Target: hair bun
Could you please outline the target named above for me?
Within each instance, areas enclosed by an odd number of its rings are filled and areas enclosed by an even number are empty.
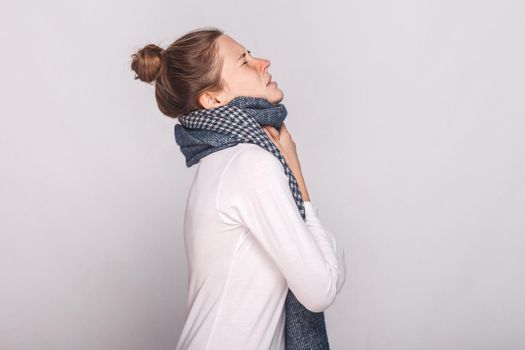
[[[161,70],[164,65],[162,51],[164,50],[158,46],[154,44],[149,44],[144,47],[132,55],[132,59],[131,67],[136,73],[135,79],[139,79],[142,81],[149,83],[154,82]]]

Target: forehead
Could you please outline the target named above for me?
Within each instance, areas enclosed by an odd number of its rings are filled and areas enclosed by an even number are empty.
[[[229,36],[227,35],[223,35],[218,38],[219,52],[223,58],[225,62],[230,61],[230,63],[235,63],[240,55],[243,51],[245,49],[244,46],[239,43]]]

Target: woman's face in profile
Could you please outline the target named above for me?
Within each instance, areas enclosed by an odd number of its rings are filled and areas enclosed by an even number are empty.
[[[250,54],[250,51],[227,35],[223,34],[218,39],[219,54],[223,60],[222,77],[224,84],[224,89],[220,95],[227,100],[226,103],[235,97],[240,96],[264,97],[274,104],[280,103],[284,96],[283,92],[279,88],[276,82],[272,81],[272,77],[268,70],[271,61],[264,59],[255,57]]]

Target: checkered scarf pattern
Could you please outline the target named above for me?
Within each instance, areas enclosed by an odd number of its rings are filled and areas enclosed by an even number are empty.
[[[271,125],[279,130],[287,114],[285,106],[281,103],[274,105],[265,98],[245,96],[238,96],[225,105],[210,109],[197,109],[179,117],[180,124],[175,124],[175,139],[186,159],[186,166],[190,167],[209,154],[240,143],[253,143],[273,154],[281,163],[288,180],[291,191],[301,216],[305,221],[305,210],[301,194],[296,179],[282,154],[262,129],[261,125]],[[316,313],[306,309],[296,298],[289,288],[285,303],[285,324],[286,350],[292,350],[307,349],[324,350],[329,348],[323,311]]]

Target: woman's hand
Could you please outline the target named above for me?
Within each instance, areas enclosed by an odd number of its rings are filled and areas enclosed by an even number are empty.
[[[292,170],[300,170],[300,163],[298,157],[295,143],[287,129],[284,122],[283,122],[279,131],[274,127],[269,125],[265,125],[262,127],[265,132],[271,140],[280,151],[283,155],[288,165]]]
[[[279,150],[285,159],[297,182],[304,201],[310,201],[310,199],[305,183],[297,153],[296,145],[286,127],[284,122],[283,122],[279,131],[274,126],[266,125],[262,126],[262,128],[274,144]]]

